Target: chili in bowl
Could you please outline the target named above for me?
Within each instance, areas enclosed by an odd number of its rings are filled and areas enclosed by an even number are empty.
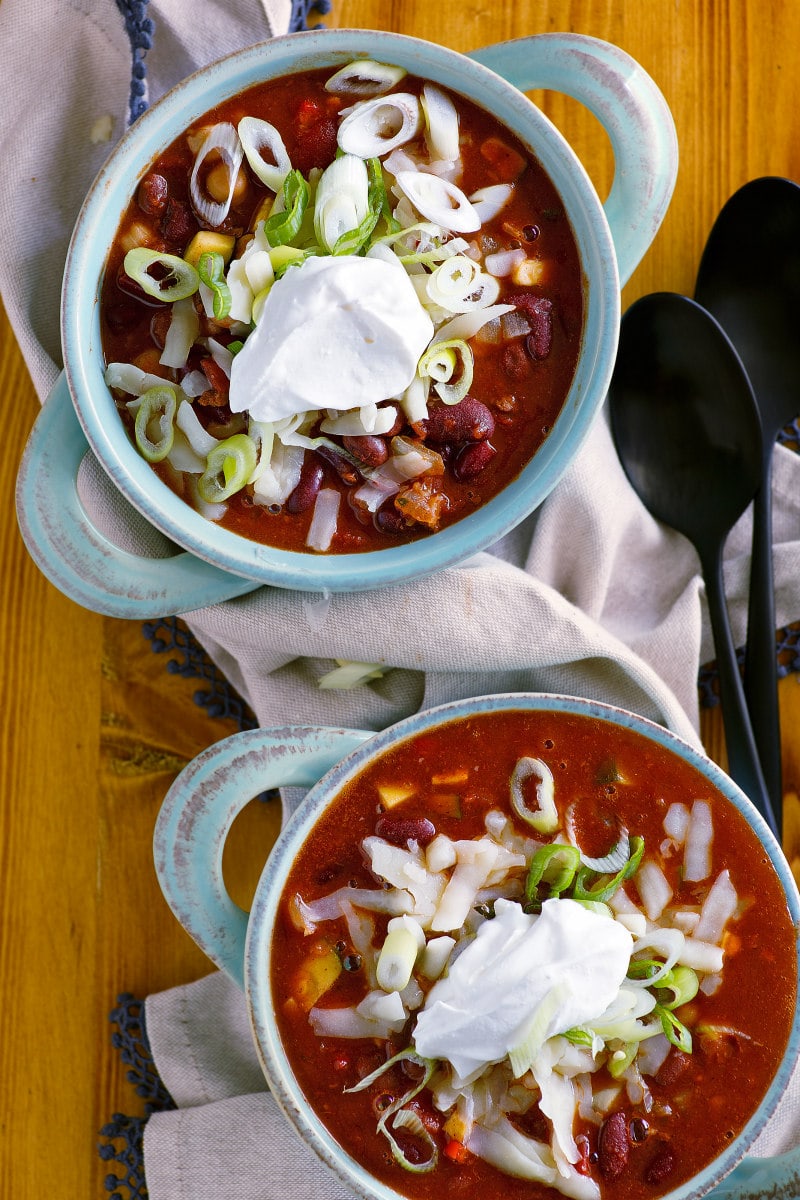
[[[577,452],[603,400],[615,350],[619,316],[619,278],[609,224],[591,185],[564,140],[516,87],[481,63],[413,38],[355,31],[323,31],[278,38],[207,67],[162,98],[123,138],[86,200],[69,252],[62,315],[65,362],[73,403],[91,446],[125,496],[178,545],[236,575],[289,587],[347,590],[392,584],[458,562],[503,534],[542,501]],[[611,209],[625,272],[633,268],[662,217],[674,180],[674,129],[655,85],[621,52],[591,39],[552,36],[500,47],[496,66],[523,87],[558,76],[558,86],[591,100],[610,130],[622,171]]]
[[[738,788],[705,757],[655,724],[608,706],[560,696],[508,695],[459,702],[417,715],[376,736],[314,729],[255,731],[208,750],[179,778],[166,800],[156,830],[156,863],[167,900],[203,949],[245,987],[258,1051],[272,1093],[302,1136],[356,1193],[377,1200],[427,1200],[441,1192],[551,1200],[560,1194],[586,1200],[703,1196],[739,1162],[779,1102],[800,1051],[797,981],[800,902],[790,869],[764,823]],[[258,787],[311,782],[343,752],[346,756],[313,787],[282,833],[261,877],[249,919],[230,905],[215,864],[231,818]]]

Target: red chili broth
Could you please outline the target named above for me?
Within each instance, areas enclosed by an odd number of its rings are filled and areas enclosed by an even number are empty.
[[[497,807],[512,817],[520,833],[531,832],[510,811],[507,782],[520,756],[542,757],[554,773],[556,800],[561,816],[574,802],[577,838],[587,854],[602,855],[616,838],[619,820],[644,839],[646,856],[664,841],[663,818],[672,801],[709,800],[714,818],[712,873],[704,885],[680,883],[681,852],[661,862],[679,901],[690,904],[725,865],[747,909],[734,925],[739,950],[726,954],[722,985],[714,996],[699,996],[675,1013],[691,1027],[706,1022],[732,1026],[750,1038],[712,1047],[696,1034],[687,1065],[673,1049],[662,1074],[678,1074],[672,1083],[648,1080],[655,1103],[651,1114],[627,1102],[624,1089],[617,1106],[649,1123],[645,1141],[631,1146],[629,1168],[616,1180],[599,1179],[603,1200],[643,1200],[661,1195],[698,1172],[723,1151],[755,1111],[786,1048],[794,1013],[796,990],[796,937],[783,890],[765,851],[742,815],[691,766],[633,732],[583,716],[515,711],[465,718],[405,741],[369,766],[335,798],[296,858],[284,890],[274,936],[272,987],[277,1021],[289,1061],[312,1108],[343,1148],[378,1178],[412,1200],[439,1200],[442,1194],[489,1200],[555,1200],[555,1190],[503,1174],[470,1154],[457,1163],[442,1154],[430,1174],[410,1174],[393,1161],[387,1142],[376,1131],[375,1097],[404,1094],[410,1080],[396,1067],[363,1093],[343,1093],[408,1041],[400,1036],[395,1045],[316,1036],[293,996],[298,968],[314,938],[305,938],[291,921],[286,901],[298,892],[309,902],[344,885],[375,887],[359,847],[379,818],[378,783],[415,781],[420,791],[401,805],[403,817],[427,816],[439,831],[455,839],[480,836],[486,810]],[[320,1003],[333,1006],[357,1003],[367,989],[358,972],[344,971]],[[468,764],[469,785],[456,789],[430,786],[430,777]],[[644,1178],[666,1147],[674,1153],[673,1171],[659,1187]],[[348,932],[344,922],[322,922],[317,932],[347,953]],[[596,1152],[598,1126],[578,1121],[573,1133],[585,1133]],[[422,1092],[422,1108],[434,1129],[443,1120]],[[374,914],[381,944],[387,918]],[[550,1140],[545,1126],[522,1131]],[[441,1152],[447,1135],[436,1133]]]
[[[583,325],[583,276],[575,241],[560,199],[547,174],[520,141],[486,111],[462,97],[454,96],[461,119],[464,174],[458,185],[467,193],[502,180],[502,165],[496,168],[481,155],[480,147],[489,137],[498,137],[524,157],[528,164],[511,199],[499,216],[482,228],[510,244],[503,226],[536,227],[535,253],[553,264],[542,286],[522,287],[502,279],[499,303],[511,292],[547,297],[553,302],[552,348],[547,357],[538,361],[518,352],[511,372],[497,348],[471,340],[475,362],[471,394],[490,406],[496,423],[491,442],[498,453],[474,480],[460,483],[446,467],[445,478],[449,504],[438,527],[453,524],[493,497],[518,475],[548,435],[564,403],[576,367]],[[333,69],[324,69],[281,78],[253,87],[198,118],[186,134],[220,120],[235,124],[246,114],[266,118],[281,130],[290,158],[302,170],[328,164],[335,149],[309,141],[303,115],[310,103],[329,107],[342,104],[323,89]],[[101,323],[105,362],[131,362],[163,375],[150,329],[157,301],[140,302],[117,286],[125,251],[122,236],[134,222],[150,227],[155,248],[181,254],[198,226],[195,220],[188,236],[174,240],[162,235],[158,219],[143,213],[133,197],[108,257],[101,297]],[[227,511],[219,523],[239,535],[283,549],[303,551],[312,513],[271,512],[242,491],[227,501]],[[415,524],[396,534],[377,529],[370,514],[355,513],[345,498],[340,506],[338,527],[330,553],[370,551],[431,535],[426,526]],[[190,208],[188,184],[194,157],[184,134],[150,166],[167,179],[173,200]],[[233,205],[219,231],[246,234],[267,191],[244,161],[242,169],[249,181],[245,196]],[[191,502],[180,477],[163,463],[152,468],[167,484]],[[335,469],[325,462],[322,487],[341,488]],[[400,85],[403,91],[419,92],[424,81],[407,75]],[[131,432],[133,421],[120,403],[120,414]],[[214,333],[223,343],[234,339]],[[204,423],[208,416],[194,405]]]

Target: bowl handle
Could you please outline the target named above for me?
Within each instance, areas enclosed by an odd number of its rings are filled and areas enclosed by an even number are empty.
[[[44,575],[64,594],[92,611],[121,618],[150,619],[186,612],[253,591],[260,584],[223,571],[183,550],[168,558],[149,558],[120,549],[92,524],[82,504],[77,489],[78,468],[89,447],[76,416],[65,376],[62,372],[34,424],[19,469],[16,492],[17,515],[22,537],[30,554]]]
[[[154,835],[155,865],[161,889],[175,916],[204,952],[240,986],[244,988],[244,957],[248,915],[230,899],[222,875],[222,850],[236,815],[256,796],[273,787],[310,787],[344,756],[374,734],[367,731],[308,726],[253,730],[229,736],[198,755],[178,776],[166,796],[157,820]],[[291,814],[292,803],[287,799],[283,813],[284,825]]]
[[[610,43],[583,35],[558,33],[537,35],[497,44],[473,52],[468,56],[494,71],[524,92],[538,87],[558,91],[580,101],[599,119],[610,139],[615,159],[615,173],[612,187],[604,206],[619,262],[620,287],[628,280],[651,243],[667,210],[675,185],[678,158],[677,139],[673,119],[662,93],[641,66],[625,52]]]
[[[800,1146],[778,1156],[761,1158],[745,1157],[724,1180],[708,1194],[705,1200],[771,1200],[778,1197],[795,1197],[800,1195]]]

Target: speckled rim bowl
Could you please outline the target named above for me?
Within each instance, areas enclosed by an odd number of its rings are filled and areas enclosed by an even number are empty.
[[[62,341],[67,379],[76,413],[92,450],[123,495],[162,533],[201,559],[235,575],[287,588],[352,591],[392,584],[455,564],[493,542],[540,504],[573,459],[603,401],[615,355],[619,322],[619,285],[649,246],[671,196],[676,170],[675,128],[662,96],[648,75],[630,57],[611,45],[578,35],[545,35],[487,48],[471,58],[408,36],[372,31],[322,30],[282,36],[231,55],[185,79],[140,117],[117,145],[93,185],[80,212],[68,254],[62,298]],[[585,280],[585,327],[579,364],[567,401],[546,443],[516,480],[492,501],[451,527],[411,544],[360,554],[326,555],[281,551],[252,542],[204,519],[160,481],[129,441],[104,381],[99,316],[99,290],[107,250],[138,181],[150,163],[191,121],[225,99],[267,78],[328,65],[335,68],[356,56],[391,61],[457,90],[496,114],[531,147],[558,189],[578,242]],[[545,85],[580,97],[602,119],[614,146],[617,171],[605,212],[582,166],[559,133],[518,88]],[[164,560],[164,578],[169,579],[170,560]]]
[[[279,899],[296,855],[318,819],[341,789],[362,770],[366,763],[409,736],[467,715],[516,709],[582,714],[634,731],[690,763],[743,814],[761,840],[783,886],[795,928],[800,931],[800,898],[790,869],[774,837],[747,797],[716,765],[669,730],[619,708],[593,701],[545,694],[504,694],[454,702],[414,715],[379,733],[311,727],[251,731],[236,735],[202,753],[178,778],[165,799],[155,830],[155,861],[161,887],[175,915],[209,957],[245,989],[258,1055],[273,1095],[301,1137],[355,1193],[369,1200],[398,1200],[398,1193],[372,1177],[340,1147],[310,1107],[294,1077],[276,1026],[270,986],[271,940]],[[252,796],[269,787],[293,784],[311,787],[281,833],[260,878],[249,917],[230,901],[221,876],[222,847],[234,818]],[[738,1137],[707,1167],[687,1183],[669,1192],[667,1200],[688,1200],[704,1195],[740,1161],[777,1107],[800,1051],[800,1002],[798,998],[789,1044],[763,1102]],[[775,1196],[796,1196],[800,1175],[800,1149],[773,1159],[748,1159],[737,1167],[737,1179],[757,1170],[760,1186],[776,1187]]]

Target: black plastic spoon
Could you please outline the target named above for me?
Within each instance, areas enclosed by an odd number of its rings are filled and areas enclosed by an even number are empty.
[[[762,772],[739,673],[724,594],[723,552],[728,533],[751,501],[760,483],[762,466],[761,427],[750,383],[733,346],[715,319],[691,299],[671,293],[655,293],[640,299],[626,313],[622,322],[618,355],[609,393],[611,429],[622,466],[640,499],[656,518],[685,535],[696,547],[702,567],[716,653],[729,771],[776,833],[776,822]]]
[[[753,515],[753,542],[744,685],[757,745],[777,819],[780,824],[782,799],[781,754],[775,637],[775,612],[772,549],[771,467],[774,444],[780,430],[800,413],[800,341],[796,316],[800,307],[800,186],[788,179],[765,177],[748,182],[727,201],[714,224],[700,263],[695,298],[716,317],[735,345],[750,378],[761,416],[763,435],[762,486],[756,494]]]

